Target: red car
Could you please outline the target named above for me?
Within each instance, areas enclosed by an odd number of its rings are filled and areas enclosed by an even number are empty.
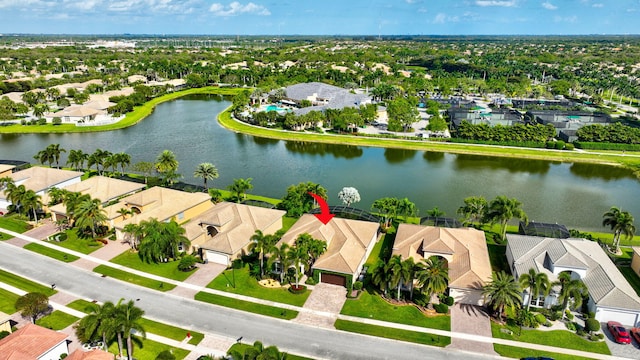
[[[630,332],[632,337],[635,339],[638,344],[640,344],[640,328],[639,328],[633,327]]]
[[[614,338],[615,342],[622,344],[631,344],[631,339],[627,330],[618,322],[613,321],[609,321],[607,324],[608,329]]]

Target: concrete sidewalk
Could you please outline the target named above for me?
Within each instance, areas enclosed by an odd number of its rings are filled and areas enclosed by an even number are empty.
[[[572,355],[580,357],[609,360],[622,360],[623,358],[613,356],[536,344],[493,338],[489,336],[476,335],[454,331],[447,331],[370,319],[337,314],[330,312],[317,310],[280,303],[206,288],[186,282],[182,282],[146,273],[102,260],[89,255],[83,254],[7,230],[0,227],[0,231],[27,241],[40,243],[42,245],[77,256],[95,264],[103,264],[135,274],[178,286],[198,291],[203,291],[222,296],[295,311],[310,313],[316,316],[335,318],[379,326],[432,334],[482,343],[499,344],[517,347]]]

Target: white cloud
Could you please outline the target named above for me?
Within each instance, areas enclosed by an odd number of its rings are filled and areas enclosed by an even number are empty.
[[[475,3],[477,6],[486,7],[490,6],[505,7],[512,7],[516,6],[516,0],[505,1],[493,0],[476,0]]]
[[[437,24],[443,24],[449,22],[458,22],[459,18],[456,16],[450,17],[452,16],[448,16],[444,13],[438,13],[434,18],[432,22],[432,23]]]
[[[575,16],[566,17],[556,16],[554,17],[554,21],[557,23],[576,23],[578,20],[577,16],[573,15]]]
[[[604,6],[604,4],[600,3],[595,3],[591,6],[594,8],[603,8]]]
[[[271,15],[270,11],[262,5],[258,5],[250,2],[245,5],[235,1],[226,6],[219,3],[215,3],[210,6],[209,11],[213,13],[216,16],[234,16],[242,14],[253,14],[257,15],[266,16]]]
[[[547,1],[547,2],[542,3],[542,7],[548,10],[556,10],[558,7],[554,5]]]
[[[19,8],[37,10],[44,8],[49,8],[58,5],[53,1],[31,0],[0,0],[0,8]]]

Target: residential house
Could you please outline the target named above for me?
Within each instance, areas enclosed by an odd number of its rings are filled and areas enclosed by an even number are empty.
[[[5,313],[0,311],[0,332],[6,331],[10,333],[12,332],[11,323],[11,316]]]
[[[640,277],[640,247],[636,246],[637,247],[632,247],[633,251],[631,266],[631,268],[638,277]]]
[[[301,115],[313,110],[318,111],[324,111],[324,109],[341,109],[347,107],[358,107],[372,102],[371,98],[364,94],[355,94],[346,89],[335,86],[317,82],[296,84],[285,88],[286,97],[282,102],[288,104],[295,105],[299,104],[303,100],[307,100],[311,102],[312,106],[294,110],[294,114]]]
[[[556,135],[565,142],[572,142],[577,140],[577,130],[584,126],[596,124],[607,125],[611,123],[611,119],[610,115],[603,113],[594,113],[582,111],[568,111],[546,110],[539,110],[537,111],[528,111],[525,116],[529,121],[539,123],[545,125],[549,124],[553,125],[556,130]]]
[[[190,241],[193,248],[199,252],[203,260],[228,266],[234,260],[248,253],[248,248],[251,242],[251,238],[258,229],[264,234],[273,234],[282,227],[282,218],[285,214],[285,211],[227,202],[223,202],[216,205],[190,220],[184,227],[186,231],[186,236]]]
[[[0,178],[9,176],[13,171],[15,167],[15,165],[5,164],[0,164]]]
[[[92,107],[81,105],[72,105],[54,113],[50,113],[45,115],[47,122],[51,123],[54,118],[60,118],[63,124],[69,124],[88,123],[95,120],[100,111]]]
[[[145,185],[138,183],[101,176],[95,176],[80,182],[72,184],[63,188],[71,192],[76,192],[89,195],[93,199],[99,199],[104,207],[110,202],[144,189]],[[62,204],[58,204],[48,208],[52,215],[54,222],[62,217],[66,217],[66,206]],[[43,202],[48,202],[48,194],[43,198]]]
[[[478,106],[477,107],[465,108],[466,107],[451,108],[447,110],[448,113],[453,125],[457,128],[464,121],[465,121],[473,125],[486,124],[491,127],[499,125],[506,126],[511,126],[517,124],[525,124],[522,116],[518,111],[507,109],[498,109],[482,108]]]
[[[507,234],[508,243],[506,251],[506,256],[513,274],[516,279],[531,269],[537,272],[545,273],[552,282],[557,280],[559,274],[563,272],[570,272],[572,279],[581,279],[589,290],[588,310],[596,314],[595,318],[600,322],[617,321],[625,325],[634,326],[640,325],[640,298],[625,278],[598,243],[584,239],[572,238],[563,239]],[[559,287],[555,287],[548,296],[530,296],[525,289],[523,293],[523,304],[529,302],[531,306],[548,308],[558,303]]]
[[[32,190],[38,195],[43,196],[51,188],[62,188],[81,181],[82,172],[70,171],[36,166],[27,169],[15,172],[8,176],[14,180],[15,186],[24,185],[27,190]],[[4,192],[0,192],[0,209],[7,209],[10,204]]]
[[[400,224],[397,231],[392,254],[401,256],[403,260],[412,257],[416,263],[434,256],[446,260],[449,278],[449,293],[458,303],[477,305],[483,305],[482,287],[491,279],[491,267],[484,232],[471,228],[448,228],[407,224]]]
[[[292,246],[299,235],[306,233],[316,239],[326,241],[327,245],[326,252],[317,259],[312,268],[315,277],[319,282],[334,284],[347,287],[351,285],[361,272],[364,264],[372,250],[377,240],[379,232],[379,223],[374,222],[339,218],[335,217],[325,225],[312,214],[305,214],[287,231],[278,244],[286,243]]]
[[[4,338],[0,340],[0,360],[59,360],[63,354],[68,354],[67,339],[68,335],[33,324],[29,323],[23,327]]]
[[[93,349],[88,351],[84,351],[81,349],[77,349],[64,359],[67,360],[115,360],[115,355],[105,351],[98,349]]]
[[[160,187],[153,187],[121,199],[118,203],[104,208],[111,217],[120,209],[124,208],[133,211],[134,214],[126,217],[127,218],[115,217],[111,220],[116,232],[116,239],[124,239],[124,227],[128,224],[138,224],[142,221],[149,220],[154,218],[162,222],[167,222],[174,220],[180,224],[184,223],[214,206],[209,195],[205,193],[190,193],[182,191]]]

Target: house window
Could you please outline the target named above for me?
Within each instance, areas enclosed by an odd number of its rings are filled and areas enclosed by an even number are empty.
[[[532,295],[531,298],[530,305],[536,307],[544,307],[545,297],[542,295],[535,298]]]

